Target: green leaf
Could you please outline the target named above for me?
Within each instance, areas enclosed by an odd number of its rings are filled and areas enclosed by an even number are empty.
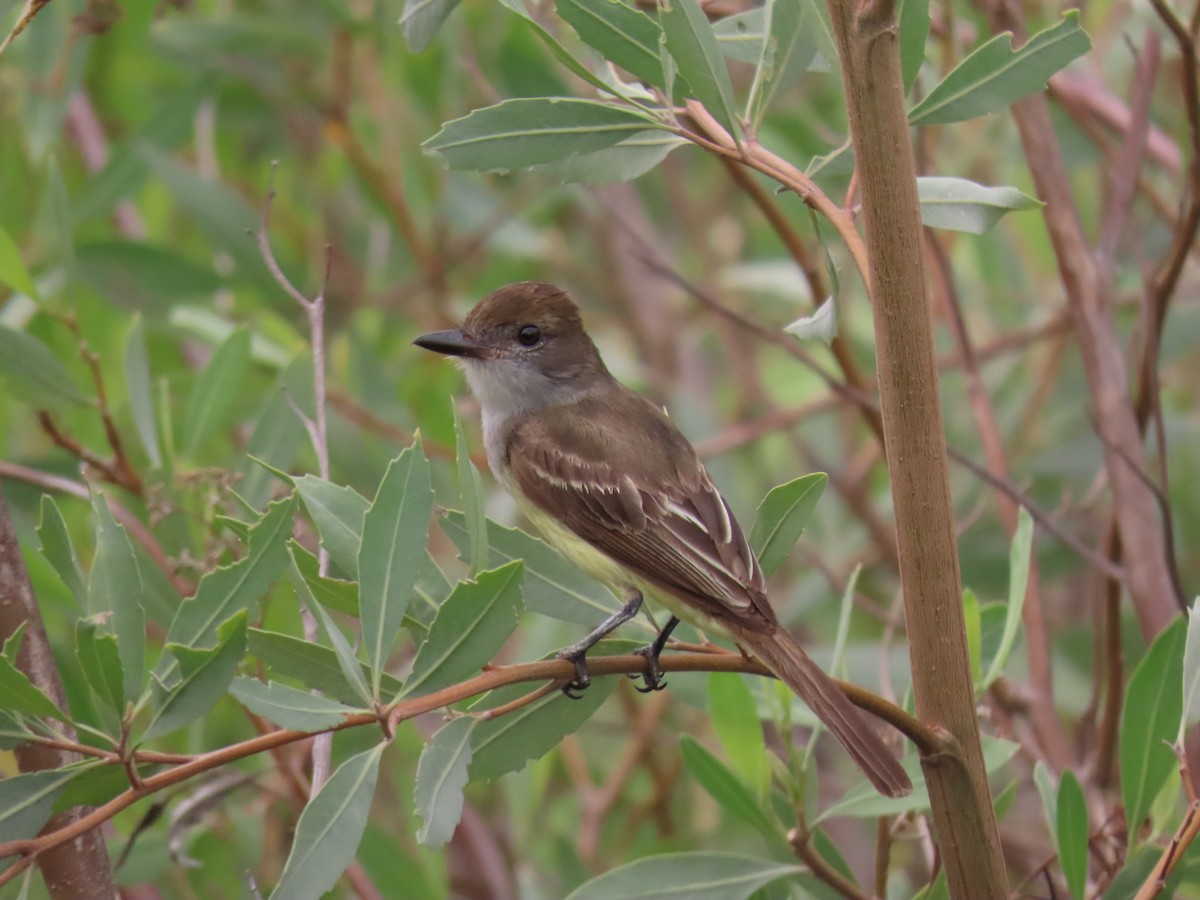
[[[526,608],[540,614],[584,625],[597,625],[618,609],[620,604],[606,587],[585,575],[546,544],[519,530],[507,528],[488,520],[489,566],[495,568],[515,560],[524,560],[525,582],[524,599]],[[438,520],[441,528],[459,549],[462,559],[467,551],[468,543],[464,515],[457,511],[450,511]]]
[[[417,583],[414,587],[413,601],[406,612],[406,621],[409,628],[418,632],[426,632],[431,625],[441,605],[451,592],[451,586],[441,569],[431,555],[427,552],[419,569]]]
[[[84,770],[82,766],[21,774],[0,780],[0,843],[35,837],[53,813],[56,797],[70,782]]]
[[[337,485],[312,475],[305,475],[295,479],[297,489],[321,537],[322,544],[333,560],[349,577],[358,578],[358,554],[361,541],[363,518],[370,504],[365,498],[351,487]]]
[[[654,119],[629,107],[573,98],[525,98],[504,101],[496,105],[476,110],[465,117],[447,122],[438,133],[423,144],[425,150],[441,156],[451,168],[489,172],[518,170],[562,160],[574,154],[587,153],[608,147],[658,125]]]
[[[452,837],[461,817],[464,803],[463,790],[468,780],[468,770],[472,757],[471,736],[479,720],[468,716],[461,716],[450,721],[435,734],[420,756],[414,788],[414,810],[423,823],[416,836],[419,843],[434,850],[441,849]]]
[[[373,674],[372,687],[375,697],[379,696],[380,679],[401,626],[426,548],[433,497],[428,462],[418,442],[390,463],[379,486],[373,503],[364,516],[358,562],[361,631],[368,664]]]
[[[493,719],[480,721],[471,736],[473,757],[471,775],[473,779],[492,778],[523,768],[528,761],[539,758],[580,727],[600,706],[616,686],[617,678],[595,678],[580,700],[571,700],[557,690],[508,714]],[[519,684],[488,693],[470,710],[475,714],[501,706],[530,692],[530,685]],[[592,652],[603,654],[603,642]]]
[[[330,728],[342,722],[345,716],[353,714],[356,710],[337,701],[306,691],[300,690],[278,682],[263,682],[255,678],[239,677],[232,682],[229,692],[232,696],[253,712],[277,724],[282,728],[305,731],[317,731]]]
[[[515,629],[521,609],[521,586],[523,579],[523,563],[516,561],[497,569],[480,573],[477,580],[460,582],[442,606],[416,656],[402,696],[407,697],[422,696],[477,674],[495,655]]]
[[[80,245],[77,249],[76,262],[80,280],[97,293],[116,304],[146,311],[160,311],[176,303],[201,300],[210,296],[222,286],[223,280],[211,267],[197,264],[168,247],[130,240],[103,240]]]
[[[963,595],[963,608],[972,682],[976,687],[976,694],[982,690],[982,678],[981,655],[982,635],[980,605],[977,596],[970,588],[964,588]]]
[[[217,428],[224,424],[245,388],[245,378],[249,369],[251,345],[251,336],[248,329],[241,328],[234,331],[230,336],[214,353],[208,364],[195,381],[187,402],[182,445],[185,456],[193,457],[203,441]]]
[[[20,250],[7,231],[0,227],[0,282],[7,285],[16,292],[33,298],[37,298],[37,289],[21,258]]]
[[[23,622],[4,643],[3,651],[0,655],[0,709],[9,710],[24,714],[52,718],[62,721],[70,721],[45,694],[31,682],[27,675],[16,667],[16,661],[27,622]]]
[[[403,11],[398,23],[404,35],[410,51],[418,53],[430,47],[437,32],[462,0],[405,0]]]
[[[364,701],[352,684],[342,673],[335,650],[285,634],[253,628],[248,631],[249,652],[267,664],[272,674],[294,679],[308,687],[322,692],[349,704],[361,706]],[[383,681],[384,692],[394,697],[402,688],[402,683],[389,675]],[[360,666],[360,679],[365,686],[365,667]]]
[[[908,755],[901,760],[901,764],[909,775],[914,785],[913,794],[899,798],[886,798],[879,794],[868,781],[862,780],[848,791],[842,798],[821,812],[813,824],[840,816],[871,818],[929,809],[929,802],[923,773],[916,755]],[[1019,744],[991,736],[982,736],[982,745],[985,769],[989,774],[1002,766],[1016,753]]]
[[[73,405],[86,405],[91,402],[78,388],[73,377],[45,344],[28,333],[0,325],[0,372],[13,396],[35,408],[57,410]]]
[[[1027,510],[1022,507],[1018,512],[1018,524],[1011,543],[1010,551],[1009,584],[1007,611],[1001,642],[982,682],[982,689],[986,690],[1003,673],[1020,627],[1028,582],[1032,554],[1033,522]]]
[[[484,500],[481,479],[471,460],[460,418],[455,407],[453,413],[456,444],[456,464],[460,493],[466,518],[470,550],[470,573],[473,577],[485,568],[488,556],[486,520],[484,510]]]
[[[671,151],[689,142],[663,131],[647,130],[635,134],[610,147],[587,153],[574,154],[556,162],[530,167],[529,172],[554,178],[566,183],[580,183],[595,185],[636,179],[661,163]]]
[[[761,80],[749,109],[752,121],[758,123],[780,92],[798,81],[813,63],[817,53],[816,31],[812,17],[812,7],[801,0],[771,0],[769,16],[769,39],[764,43],[756,74],[756,81],[761,70]]]
[[[81,567],[64,519],[53,498],[47,494],[43,494],[41,500],[41,512],[40,523],[37,528],[42,553],[51,564],[82,608],[87,607],[87,593],[84,583]]]
[[[1188,622],[1183,665],[1182,712],[1175,744],[1182,746],[1185,734],[1200,718],[1200,596],[1197,596],[1188,612]]]
[[[319,559],[294,540],[289,542],[289,548],[298,570],[308,587],[314,599],[326,608],[357,618],[359,614],[358,585],[354,582],[326,577],[319,574]]]
[[[727,68],[708,18],[696,0],[665,0],[660,7],[660,23],[664,33],[667,47],[678,68],[679,75],[689,86],[690,92],[725,129],[736,140],[740,138],[741,131],[735,110],[732,85]]]
[[[1127,687],[1119,733],[1119,763],[1122,797],[1126,810],[1130,848],[1137,840],[1144,820],[1157,793],[1177,763],[1170,743],[1177,733],[1182,709],[1181,669],[1186,625],[1181,621],[1176,621],[1160,633],[1136,668]]]
[[[76,625],[76,655],[88,686],[110,709],[120,713],[124,710],[126,699],[123,681],[123,669],[118,642],[115,635],[101,632],[95,617],[80,619]]]
[[[286,543],[291,533],[296,496],[292,494],[272,504],[260,520],[252,527],[245,555],[238,561],[228,566],[209,571],[201,580],[193,597],[182,602],[168,632],[168,642],[188,647],[195,647],[212,642],[217,634],[217,627],[241,610],[255,611],[257,601],[283,572],[288,562]],[[165,676],[171,673],[175,664],[169,661],[165,669],[161,662],[157,669]]]
[[[143,324],[141,316],[135,315],[126,341],[124,367],[131,412],[137,434],[151,464],[156,469],[162,467],[162,458],[159,443],[150,386],[151,382]]]
[[[720,51],[727,58],[759,67],[765,54],[767,66],[771,65],[775,50],[769,41],[764,41],[764,35],[769,27],[771,2],[761,7],[723,17],[711,23]]]
[[[1083,792],[1074,773],[1069,769],[1062,771],[1057,800],[1056,823],[1056,838],[1060,862],[1072,897],[1076,900],[1084,900],[1087,876],[1089,830],[1086,803]]]
[[[988,232],[1008,211],[1038,209],[1043,203],[1011,187],[986,187],[964,179],[940,177],[921,177],[917,179],[922,221],[927,227],[981,234]]]
[[[926,45],[931,23],[929,8],[929,0],[898,0],[897,18],[900,30],[899,34],[902,75],[905,95],[910,91],[920,71],[926,56]]]
[[[1043,806],[1044,814],[1050,830],[1054,833],[1057,827],[1057,804],[1058,796],[1054,776],[1040,759],[1035,765],[1033,779]]]
[[[662,31],[658,23],[645,14],[620,0],[556,0],[556,7],[560,16],[573,27],[583,41],[601,53],[605,58],[645,83],[661,88],[665,87],[658,49],[659,41]]]
[[[268,277],[256,244],[248,235],[254,233],[258,225],[258,216],[239,195],[223,184],[208,178],[176,161],[155,147],[141,144],[136,151],[167,188],[173,198],[197,226],[211,245],[227,252],[233,259],[241,273],[266,283]]]
[[[710,673],[708,680],[709,709],[712,725],[726,755],[733,767],[760,798],[765,797],[770,777],[763,734],[754,697],[741,675],[730,673]]]
[[[1079,10],[1069,10],[1059,23],[1034,35],[1018,50],[1012,50],[1012,33],[998,35],[974,51],[949,73],[909,114],[910,125],[946,124],[982,116],[1007,108],[1020,99],[1044,89],[1049,77],[1089,50],[1092,42],[1079,24]]]
[[[297,825],[294,841],[277,886],[270,896],[276,900],[317,900],[335,884],[354,857],[366,825],[373,797],[383,745],[378,745],[346,760],[341,764],[304,810]]]
[[[773,488],[760,504],[750,538],[750,543],[766,576],[772,575],[792,551],[828,481],[828,475],[814,472]]]
[[[89,606],[93,613],[111,612],[110,626],[119,637],[118,647],[123,676],[124,696],[133,702],[140,698],[145,671],[145,620],[142,598],[144,591],[142,578],[134,551],[124,527],[115,521],[103,495],[92,493],[92,504],[96,529],[96,552],[88,584]]]
[[[586,883],[568,895],[567,900],[661,900],[666,897],[685,897],[689,900],[744,900],[768,884],[804,871],[803,867],[740,855],[705,851],[699,851],[647,857],[609,871]]]
[[[320,622],[333,647],[337,662],[343,678],[352,686],[357,702],[368,706],[375,696],[363,677],[363,667],[354,648],[349,643],[336,624],[312,595],[303,579],[294,561],[289,577],[298,598],[315,616]]]
[[[244,608],[237,611],[217,628],[217,643],[212,647],[198,648],[193,645],[167,644],[166,649],[178,662],[179,678],[168,681],[156,679],[156,710],[143,738],[149,740],[165,735],[189,724],[202,716],[227,693],[237,667],[245,655],[248,611]]]
[[[689,771],[696,780],[724,809],[755,827],[766,837],[778,839],[782,833],[782,828],[771,820],[753,791],[715,756],[690,735],[682,735],[680,739],[681,758]]]

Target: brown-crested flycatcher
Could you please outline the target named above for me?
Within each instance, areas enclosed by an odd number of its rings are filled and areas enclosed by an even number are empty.
[[[887,746],[843,693],[779,624],[766,596],[763,572],[740,527],[690,443],[659,408],[614,379],[583,326],[576,304],[560,289],[547,283],[527,282],[505,286],[479,302],[461,328],[417,337],[416,345],[461,359],[472,392],[480,403],[487,457],[492,471],[546,538],[588,573],[622,593],[626,605],[583,640],[558,654],[576,664],[576,675],[566,692],[587,687],[586,651],[609,632],[638,613],[644,592],[675,614],[654,643],[643,651],[647,658],[646,690],[662,688],[657,658],[680,616],[702,627],[726,634],[761,660],[807,704],[837,738],[880,792],[892,797],[909,793],[912,783]]]

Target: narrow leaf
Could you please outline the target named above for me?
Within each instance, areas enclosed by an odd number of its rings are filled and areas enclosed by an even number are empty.
[[[1089,829],[1086,802],[1078,780],[1070,769],[1065,769],[1061,776],[1057,800],[1056,821],[1056,836],[1059,858],[1071,895],[1076,900],[1084,900],[1087,876]]]
[[[294,563],[288,577],[299,599],[319,620],[333,648],[342,676],[352,687],[359,703],[369,704],[375,695],[363,676],[363,667],[356,653],[340,630],[321,605],[317,603],[299,571],[298,566]]]
[[[185,415],[182,445],[185,456],[193,457],[203,441],[225,422],[237,399],[244,390],[244,382],[250,364],[251,337],[249,329],[241,328],[234,331],[230,336],[214,353],[208,364],[196,379],[188,399]]]
[[[440,849],[452,838],[461,817],[464,803],[463,790],[468,780],[468,768],[472,758],[471,735],[479,720],[467,716],[463,716],[452,720],[437,732],[420,756],[414,790],[414,810],[424,823],[415,836],[419,843],[434,850]]]
[[[16,667],[16,661],[22,641],[26,623],[22,623],[4,643],[3,651],[0,655],[0,709],[9,710],[24,714],[52,718],[64,721],[70,721],[42,691],[30,681],[27,675]]]
[[[460,494],[466,519],[470,550],[470,573],[473,577],[487,567],[488,550],[487,543],[487,529],[484,509],[482,484],[479,475],[472,462],[458,411],[454,407],[453,414],[456,444],[456,465]]]
[[[356,618],[359,616],[358,585],[354,582],[326,577],[319,574],[319,562],[318,557],[292,539],[289,543],[289,549],[298,570],[308,587],[314,599],[327,608]]]
[[[53,813],[56,797],[70,782],[85,769],[81,766],[71,768],[34,772],[17,775],[0,780],[0,843],[35,837]]]
[[[978,692],[982,690],[982,665],[981,661],[982,635],[981,614],[980,605],[977,597],[971,589],[964,587],[963,596],[963,610],[972,682]]]
[[[657,166],[675,149],[686,144],[686,140],[662,131],[646,130],[635,134],[610,147],[587,153],[578,153],[552,163],[530,167],[530,172],[555,178],[565,183],[580,183],[595,185],[636,179]]]
[[[773,488],[760,504],[749,540],[767,577],[773,574],[792,551],[828,481],[828,475],[814,472]]]
[[[231,565],[208,572],[201,580],[193,598],[183,601],[168,631],[168,642],[187,647],[211,645],[217,633],[218,625],[228,620],[239,610],[255,611],[258,600],[283,572],[288,562],[286,543],[291,533],[296,496],[293,494],[272,504],[260,520],[251,529],[245,556]],[[169,661],[158,666],[161,675],[170,675],[175,665]]]
[[[1011,543],[1007,613],[1000,645],[982,682],[985,691],[1002,674],[1018,633],[1027,589],[1032,555],[1033,523],[1028,511],[1022,507],[1018,512],[1018,524]]]
[[[88,686],[110,709],[120,713],[124,710],[126,698],[123,680],[123,670],[116,635],[100,632],[94,618],[83,618],[76,623],[76,655]]]
[[[152,740],[185,726],[201,717],[227,693],[237,667],[245,655],[248,610],[240,609],[218,627],[216,646],[200,648],[194,646],[168,643],[166,649],[178,662],[178,680],[173,678],[168,682],[156,681],[157,708],[143,739]]]
[[[271,674],[294,679],[309,688],[315,689],[356,707],[361,707],[369,698],[361,695],[343,673],[334,650],[302,639],[281,633],[252,628],[248,633],[249,652],[267,664]],[[391,676],[385,676],[382,687],[385,693],[394,697],[402,688],[402,684]],[[359,666],[359,680],[364,687],[366,683],[365,667]]]
[[[92,504],[96,529],[96,552],[88,585],[89,605],[93,613],[103,612],[112,613],[111,628],[119,637],[118,648],[123,675],[124,696],[133,702],[140,698],[145,671],[145,618],[142,604],[143,584],[136,557],[124,527],[115,521],[104,496],[93,493]]]
[[[709,711],[712,724],[726,756],[734,768],[760,798],[765,796],[770,777],[762,728],[753,694],[740,675],[729,673],[711,673],[708,678]]]
[[[354,857],[366,825],[374,793],[383,746],[378,745],[343,762],[304,810],[297,825],[294,841],[277,886],[270,896],[275,900],[317,900],[334,886]]]
[[[1052,835],[1056,832],[1058,817],[1057,813],[1058,791],[1056,787],[1054,776],[1043,762],[1039,760],[1035,765],[1033,779],[1041,800],[1045,817]]]
[[[414,444],[389,464],[372,504],[364,516],[358,559],[362,637],[368,664],[373,674],[372,685],[374,695],[378,697],[381,676],[400,628],[426,547],[433,495],[428,462],[419,444]]]
[[[601,53],[607,60],[624,69],[645,83],[661,88],[665,86],[659,57],[658,46],[662,30],[656,21],[645,14],[620,0],[556,0],[556,7],[560,16],[573,27],[583,41]]]
[[[37,409],[59,409],[73,405],[87,405],[90,401],[80,390],[71,374],[44,343],[28,333],[0,324],[0,375],[15,398]]]
[[[616,678],[596,678],[580,700],[572,700],[556,691],[501,717],[480,722],[471,734],[473,757],[471,769],[472,778],[492,778],[523,768],[528,761],[539,758],[576,730],[595,712],[616,686]],[[503,705],[528,693],[531,686],[520,684],[488,693],[471,711],[475,714]],[[593,652],[603,655],[603,641]]]
[[[986,115],[1006,108],[1024,97],[1044,89],[1049,77],[1089,50],[1092,42],[1079,24],[1079,10],[1069,10],[1059,23],[1036,34],[1017,50],[1012,49],[1012,33],[998,35],[974,51],[949,73],[909,114],[910,125],[946,124]]]
[[[263,682],[253,678],[239,677],[233,681],[229,691],[232,696],[253,712],[287,729],[316,731],[332,727],[342,722],[345,716],[353,714],[356,710],[335,700],[275,682]]]
[[[150,388],[151,380],[145,340],[143,321],[140,315],[135,315],[126,341],[124,361],[125,375],[132,416],[137,434],[151,464],[155,469],[163,466],[154,413],[154,406]]]
[[[349,486],[340,486],[311,475],[304,475],[295,480],[297,489],[321,537],[321,541],[335,563],[350,577],[356,578],[358,573],[357,560],[361,538],[363,518],[370,504],[368,500]]]
[[[811,315],[800,317],[785,327],[784,330],[802,340],[818,340],[827,345],[831,344],[833,339],[837,336],[838,322],[836,301],[833,295],[829,295]]]
[[[797,82],[812,65],[817,53],[816,29],[812,20],[812,7],[801,0],[773,0],[770,18],[769,37],[767,43],[773,50],[765,67],[756,103],[751,113],[756,123],[761,119],[779,93]]]
[[[695,0],[665,0],[660,7],[660,23],[664,33],[667,47],[678,68],[678,73],[690,88],[690,92],[725,129],[736,141],[741,135],[734,104],[733,89],[727,68],[707,16]]]
[[[566,900],[656,900],[666,897],[685,897],[689,900],[744,900],[763,887],[781,879],[805,871],[799,866],[779,863],[775,861],[725,853],[696,851],[647,857],[611,870],[586,883],[569,895]]]
[[[1119,762],[1122,798],[1126,809],[1130,847],[1137,842],[1144,820],[1154,799],[1176,762],[1170,742],[1176,735],[1182,710],[1181,670],[1186,626],[1182,621],[1177,621],[1160,633],[1136,668],[1127,687],[1119,736]]]
[[[406,0],[399,24],[411,52],[418,53],[423,51],[431,45],[436,34],[449,16],[457,7],[462,0]]]
[[[780,825],[771,821],[759,799],[752,790],[715,756],[690,735],[682,735],[680,741],[680,753],[685,766],[696,780],[724,809],[755,827],[765,836],[777,839],[781,833]]]
[[[1188,614],[1188,622],[1183,665],[1182,712],[1175,744],[1182,746],[1185,734],[1200,718],[1200,594],[1194,600]]]
[[[0,227],[0,282],[9,286],[12,290],[33,298],[37,298],[37,289],[22,260],[19,249],[7,231]]]
[[[79,560],[64,519],[53,498],[47,494],[43,494],[41,500],[41,516],[37,531],[42,553],[50,563],[71,592],[82,609],[87,607],[87,593]]]
[[[516,561],[497,569],[480,573],[477,580],[460,582],[442,606],[417,654],[403,693],[405,697],[423,696],[476,674],[491,660],[515,629],[521,608],[521,586],[523,578],[523,563]]]
[[[486,172],[518,170],[565,159],[573,154],[587,153],[608,147],[657,125],[655,120],[628,107],[572,98],[526,98],[509,100],[471,112],[468,116],[445,123],[441,131],[422,145],[426,151],[440,155],[452,169],[465,169]]]
[[[1007,212],[1040,208],[1043,203],[1011,187],[987,187],[964,179],[940,177],[919,177],[917,181],[921,210],[922,223],[928,227],[979,234],[989,231]]]
[[[906,94],[910,91],[919,73],[926,56],[926,45],[931,23],[931,17],[929,11],[929,0],[898,0],[897,18],[899,23],[901,64],[904,89]]]

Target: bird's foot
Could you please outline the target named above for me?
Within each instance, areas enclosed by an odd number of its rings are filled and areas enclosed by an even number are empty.
[[[573,665],[575,670],[573,679],[564,684],[561,689],[563,694],[574,700],[582,699],[583,693],[590,684],[590,679],[587,667],[586,656],[587,648],[583,648],[573,645],[562,650],[555,654],[555,658],[570,661]]]
[[[663,674],[659,666],[659,658],[662,648],[657,641],[632,651],[634,655],[642,656],[646,659],[645,670],[642,674],[629,674],[630,679],[642,679],[643,685],[635,689],[642,693],[649,693],[663,690],[667,687],[667,683],[663,678]]]

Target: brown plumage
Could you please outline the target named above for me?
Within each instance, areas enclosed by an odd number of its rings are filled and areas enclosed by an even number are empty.
[[[612,378],[583,327],[576,305],[552,284],[524,283],[503,288],[483,300],[468,317],[461,332],[443,332],[418,339],[420,345],[461,357],[484,414],[485,440],[492,469],[555,543],[563,527],[616,565],[592,565],[593,574],[628,590],[648,585],[678,613],[729,635],[764,663],[815,712],[882,793],[895,797],[911,791],[911,782],[889,749],[863,716],[779,624],[767,598],[762,571],[738,523],[689,442],[661,410]]]

